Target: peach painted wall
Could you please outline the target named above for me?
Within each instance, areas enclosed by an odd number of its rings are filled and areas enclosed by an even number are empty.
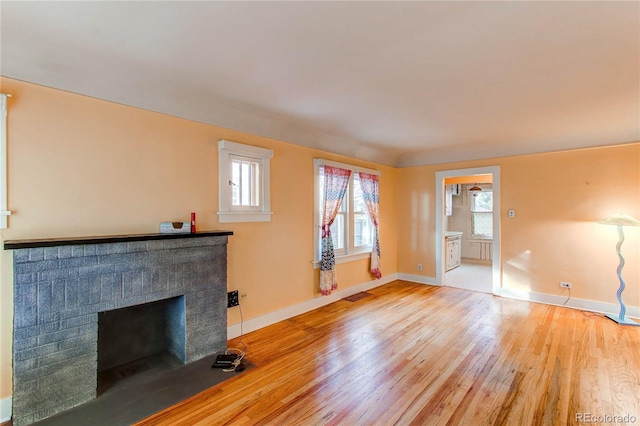
[[[502,158],[398,169],[398,222],[405,225],[398,228],[398,271],[402,273],[435,277],[435,171],[492,166],[500,166],[502,285],[505,289],[566,296],[566,290],[559,288],[559,281],[568,281],[574,284],[570,295],[574,298],[617,304],[616,293],[619,284],[616,274],[618,258],[614,250],[618,239],[616,227],[597,224],[598,220],[617,212],[624,212],[640,218],[640,143],[617,146]],[[629,306],[640,307],[640,227],[626,227],[623,250],[626,263],[623,272],[627,287],[624,293],[625,303]],[[516,218],[507,218],[508,209],[516,209]],[[417,272],[414,266],[423,263],[423,272]]]
[[[319,297],[319,273],[312,268],[313,248],[313,159],[320,157],[380,170],[382,270],[385,276],[397,273],[396,222],[396,169],[351,159],[265,138],[3,78],[1,90],[14,95],[9,101],[9,207],[13,212],[7,229],[1,232],[1,240],[158,232],[160,221],[188,220],[190,211],[196,211],[199,230],[228,229],[235,233],[229,240],[228,267],[228,287],[249,295],[242,301],[245,320]],[[270,223],[219,224],[217,219],[218,201],[218,165],[217,142],[221,138],[274,150],[271,168],[271,204],[274,215]],[[12,293],[12,252],[2,250],[0,260],[0,400],[11,395]],[[338,265],[340,289],[371,281],[366,260]],[[229,314],[229,326],[239,322],[238,313],[233,309]]]

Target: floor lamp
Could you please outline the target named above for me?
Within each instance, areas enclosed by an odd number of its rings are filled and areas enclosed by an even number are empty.
[[[622,300],[622,293],[625,288],[625,283],[622,277],[622,269],[625,263],[624,259],[621,253],[621,247],[624,240],[623,226],[640,226],[640,220],[628,215],[622,214],[616,214],[599,221],[598,223],[610,225],[616,225],[618,229],[619,239],[616,247],[616,251],[620,261],[617,269],[617,273],[620,284],[617,294],[617,298],[621,307],[619,315],[606,314],[606,317],[620,324],[636,326],[640,326],[640,323],[634,321],[626,317],[626,308]]]

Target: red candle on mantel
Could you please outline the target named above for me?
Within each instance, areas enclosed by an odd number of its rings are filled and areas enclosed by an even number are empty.
[[[191,233],[196,233],[196,214],[195,212],[191,212],[191,225],[190,229]]]

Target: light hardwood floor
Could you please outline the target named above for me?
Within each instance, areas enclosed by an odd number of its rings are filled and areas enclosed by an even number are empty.
[[[245,335],[244,340],[249,348],[247,355],[256,367],[142,421],[137,425],[385,425],[389,424],[408,425],[551,425],[580,424],[578,416],[633,416],[640,425],[640,327],[620,326],[602,316],[571,309],[513,300],[476,292],[397,281],[369,291],[372,295],[356,302],[341,301]]]

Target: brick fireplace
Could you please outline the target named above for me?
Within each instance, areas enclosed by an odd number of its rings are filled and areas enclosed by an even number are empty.
[[[170,353],[182,362],[189,363],[226,348],[227,239],[231,232],[220,231],[191,234],[158,234],[72,239],[7,241],[4,248],[14,250],[14,254],[13,421],[15,426],[33,423],[96,398],[98,369],[98,318],[117,310],[165,301],[170,308],[152,308],[169,310],[167,339]],[[137,322],[131,319],[138,315],[134,309],[124,323],[138,328],[145,320]]]

